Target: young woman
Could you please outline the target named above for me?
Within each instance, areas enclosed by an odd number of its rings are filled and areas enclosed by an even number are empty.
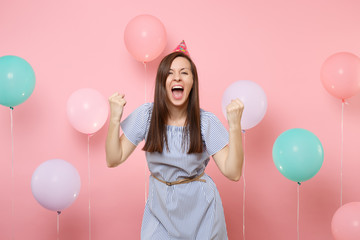
[[[243,155],[241,125],[241,118],[244,106],[241,101],[237,99],[232,101],[227,107],[227,116],[229,127],[229,133],[214,114],[200,109],[199,102],[198,77],[196,67],[189,56],[181,52],[174,52],[163,58],[157,71],[154,102],[143,104],[132,113],[120,124],[121,118],[126,101],[123,94],[114,93],[109,99],[111,114],[106,145],[106,159],[108,167],[115,167],[124,162],[142,140],[146,140],[143,149],[145,153],[151,175],[149,181],[149,194],[144,213],[141,232],[141,240],[163,240],[178,239],[184,240],[227,239],[227,233],[222,203],[217,189],[213,181],[204,171],[211,156],[222,173],[231,180],[238,181],[241,176],[243,160]],[[120,125],[123,132],[119,138]]]

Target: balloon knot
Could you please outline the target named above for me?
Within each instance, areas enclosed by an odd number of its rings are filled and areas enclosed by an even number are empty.
[[[345,104],[349,104],[344,97],[342,100],[341,98],[341,102]]]
[[[11,107],[9,108],[12,110],[15,108]]]
[[[301,186],[301,182],[297,182],[298,185]]]
[[[342,103],[346,104],[350,104],[345,100],[347,99],[342,99]]]
[[[245,133],[246,132],[243,128],[242,131],[242,133]]]
[[[57,214],[60,215],[61,213],[61,211],[57,211]]]

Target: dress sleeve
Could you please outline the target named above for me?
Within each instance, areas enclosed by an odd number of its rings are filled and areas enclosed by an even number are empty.
[[[207,151],[209,155],[213,155],[225,147],[229,142],[229,133],[219,119],[212,113],[204,111],[201,111],[201,127],[202,137],[205,144],[206,150]]]
[[[124,135],[125,135],[130,142],[137,146],[145,137],[147,132],[151,117],[152,105],[152,103],[145,103],[133,111],[126,119],[122,121],[120,125]]]

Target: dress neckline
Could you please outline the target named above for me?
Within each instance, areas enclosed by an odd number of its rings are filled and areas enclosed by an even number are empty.
[[[171,130],[182,131],[184,130],[185,126],[180,126],[170,125],[166,125],[167,130]]]

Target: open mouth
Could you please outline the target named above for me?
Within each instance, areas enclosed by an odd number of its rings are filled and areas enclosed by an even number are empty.
[[[184,89],[183,87],[178,85],[179,86],[173,86],[171,90],[172,92],[173,97],[177,100],[181,99],[183,96]]]

